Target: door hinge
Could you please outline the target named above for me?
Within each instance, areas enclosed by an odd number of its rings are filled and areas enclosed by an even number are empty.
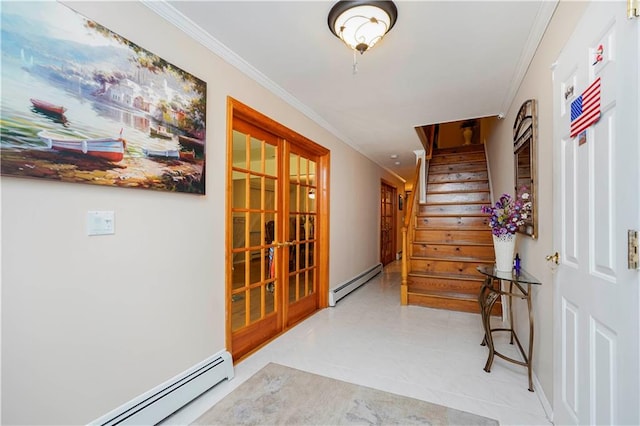
[[[630,19],[640,17],[640,0],[627,0],[627,10],[628,18]]]
[[[639,269],[638,235],[638,230],[628,230],[628,269]]]

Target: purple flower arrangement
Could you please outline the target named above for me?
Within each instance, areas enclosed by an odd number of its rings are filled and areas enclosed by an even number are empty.
[[[503,194],[493,207],[489,206],[482,206],[482,212],[490,215],[489,225],[492,229],[493,235],[499,237],[511,234],[515,234],[520,226],[524,224],[525,220],[529,217],[531,210],[531,202],[527,192],[523,192],[520,197],[514,200],[509,194]]]

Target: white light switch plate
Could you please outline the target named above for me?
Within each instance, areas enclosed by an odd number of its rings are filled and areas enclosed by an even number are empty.
[[[88,211],[87,218],[87,233],[89,236],[94,235],[107,235],[115,233],[115,216],[114,211]]]

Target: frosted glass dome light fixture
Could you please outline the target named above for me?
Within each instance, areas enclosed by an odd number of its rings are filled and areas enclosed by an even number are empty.
[[[397,8],[392,1],[343,1],[336,3],[329,12],[328,23],[330,30],[348,46],[352,49],[362,54],[379,42],[394,25],[397,19]]]

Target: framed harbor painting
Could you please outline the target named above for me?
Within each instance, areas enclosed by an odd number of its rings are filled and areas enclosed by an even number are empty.
[[[37,8],[30,2],[4,2],[1,9],[2,44],[0,168],[2,175],[49,179],[62,181],[200,194],[205,194],[206,83],[183,70],[58,2],[39,2]]]

